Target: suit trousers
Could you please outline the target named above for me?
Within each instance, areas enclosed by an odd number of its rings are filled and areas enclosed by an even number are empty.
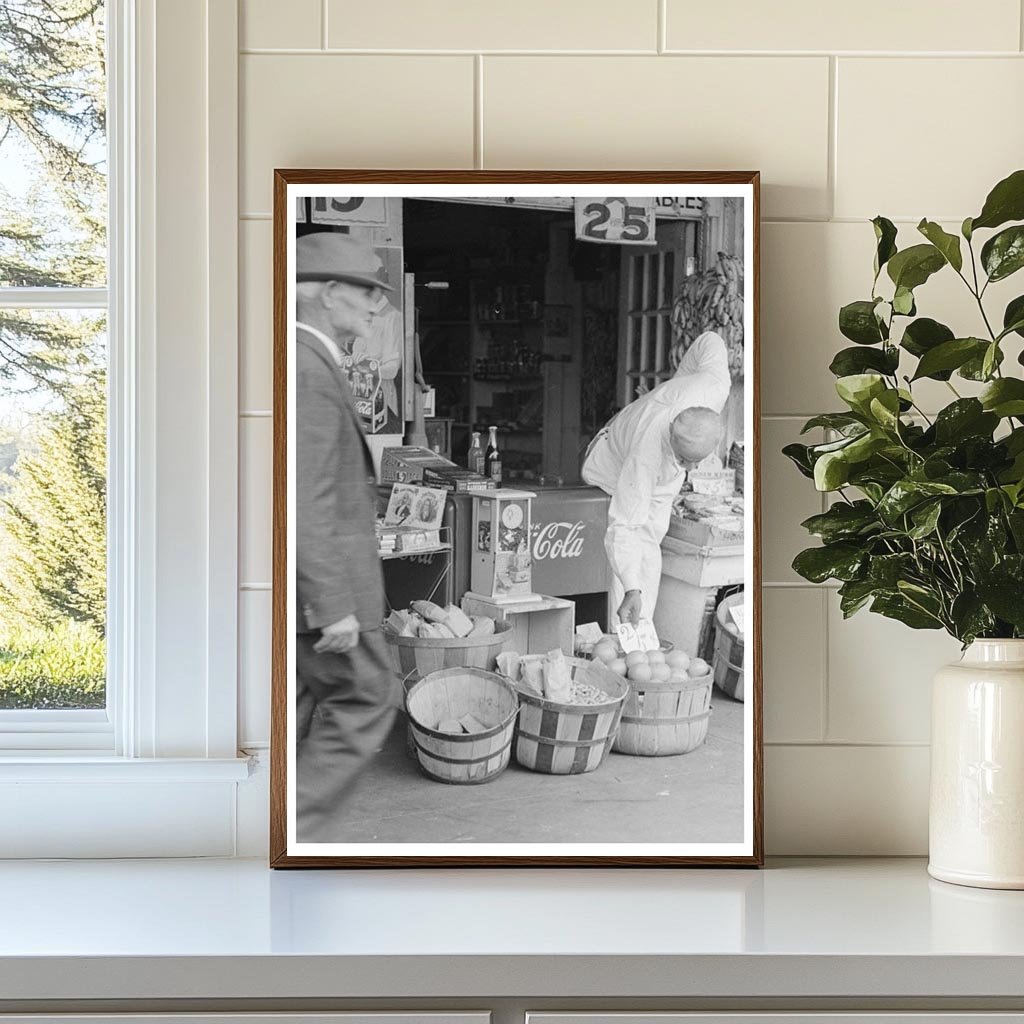
[[[296,805],[297,841],[305,843],[343,842],[344,805],[362,774],[386,741],[396,718],[393,697],[395,677],[381,628],[362,632],[357,647],[343,654],[314,652],[313,647],[321,633],[297,633],[296,656]]]

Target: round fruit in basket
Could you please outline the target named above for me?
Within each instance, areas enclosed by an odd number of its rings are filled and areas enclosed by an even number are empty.
[[[628,668],[632,668],[639,665],[646,665],[648,661],[647,653],[643,651],[635,651],[628,653],[625,657],[625,661]]]
[[[616,658],[612,661],[607,663],[607,667],[620,676],[625,677],[627,674],[627,666],[625,660],[622,658]]]
[[[708,662],[701,658],[692,658],[688,668],[688,674],[693,678],[697,678],[706,675],[710,670],[710,666]]]
[[[674,671],[679,670],[686,672],[689,668],[691,659],[684,651],[678,650],[673,650],[666,655],[665,660],[669,667]]]
[[[649,682],[653,679],[651,666],[644,661],[637,661],[627,669],[627,678],[632,681],[640,683],[645,682]]]
[[[650,668],[652,681],[657,682],[668,682],[671,677],[671,670],[667,664],[662,663],[650,663]]]
[[[615,644],[611,640],[604,639],[595,644],[593,651],[593,658],[606,664],[609,664],[618,658],[618,650]]]
[[[665,664],[667,659],[665,653],[659,649],[655,649],[647,652],[647,661],[649,665]]]

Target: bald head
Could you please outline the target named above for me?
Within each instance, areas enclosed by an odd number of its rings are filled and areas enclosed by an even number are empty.
[[[718,413],[708,407],[693,407],[683,411],[674,418],[670,427],[670,443],[678,461],[688,468],[693,468],[716,449],[722,436],[722,420]]]

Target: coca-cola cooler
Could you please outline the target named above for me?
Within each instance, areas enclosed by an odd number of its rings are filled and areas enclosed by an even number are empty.
[[[598,488],[586,486],[554,488],[538,487],[517,481],[516,485],[537,494],[532,503],[532,587],[536,593],[571,599],[576,605],[576,624],[597,621],[605,631],[608,626],[609,567],[604,549],[604,538],[607,527],[608,496]],[[450,526],[453,539],[453,592],[457,601],[470,587],[470,565],[472,542],[472,497],[467,494],[452,494],[446,504],[444,525]]]

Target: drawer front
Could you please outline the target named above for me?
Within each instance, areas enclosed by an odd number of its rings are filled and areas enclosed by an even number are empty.
[[[443,1011],[419,1012],[381,1012],[360,1011],[348,1012],[306,1014],[302,1013],[248,1013],[240,1014],[218,1013],[118,1014],[80,1014],[0,1015],[0,1024],[490,1024],[491,1016],[489,1012]]]
[[[1024,1013],[934,1012],[925,1013],[843,1012],[808,1013],[792,1012],[770,1013],[687,1013],[665,1012],[631,1013],[626,1012],[592,1013],[573,1013],[529,1012],[526,1024],[1024,1024]]]

